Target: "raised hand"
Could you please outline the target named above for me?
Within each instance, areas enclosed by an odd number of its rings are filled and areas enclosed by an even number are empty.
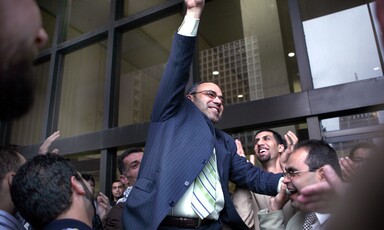
[[[351,182],[352,180],[355,176],[357,169],[358,171],[358,166],[348,157],[344,157],[346,158],[340,158],[339,162],[341,167],[342,177],[343,175],[343,181],[347,182]]]
[[[199,19],[200,17],[205,4],[205,0],[185,0],[185,4],[187,9],[186,15]]]
[[[281,155],[280,162],[282,169],[284,169],[285,164],[288,159],[289,155],[293,152],[295,145],[298,141],[298,137],[291,131],[288,131],[287,134],[284,135],[285,140],[287,144],[287,146],[284,151],[283,151]]]
[[[49,152],[57,154],[59,153],[59,151],[58,149],[54,149],[51,151],[49,151],[49,149],[51,145],[54,141],[60,137],[60,131],[56,131],[47,138],[40,147],[39,150],[39,154],[43,155],[48,153]]]
[[[241,157],[246,157],[243,149],[242,143],[239,141],[241,140],[235,139],[235,142],[237,147],[237,151],[238,155],[243,156]]]
[[[109,198],[104,194],[101,192],[99,192],[99,195],[97,197],[97,213],[99,216],[101,220],[103,220],[111,209],[112,209],[112,206],[110,204]]]

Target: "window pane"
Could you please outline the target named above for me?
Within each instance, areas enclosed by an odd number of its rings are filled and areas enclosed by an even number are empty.
[[[345,4],[341,4],[344,8],[332,11],[333,7],[331,3],[324,3],[330,11],[318,17],[314,17],[303,22],[305,36],[309,57],[314,88],[318,88],[382,76],[383,74],[376,44],[374,32],[370,18],[368,5],[363,5],[351,7],[349,2]],[[314,11],[314,7],[309,8]],[[310,13],[315,14],[315,12],[310,12]]]
[[[165,0],[153,0],[149,1],[137,0],[124,0],[124,16],[129,16],[138,13],[142,11],[157,5],[161,3],[167,1]]]
[[[358,143],[363,142],[371,142],[381,146],[384,140],[383,137],[384,111],[382,110],[380,111],[363,113],[359,114],[354,114],[346,116],[341,117],[337,117],[326,119],[321,120],[322,135],[327,142],[332,144],[332,145],[337,151],[340,156],[346,156],[349,152],[352,147]]]
[[[69,12],[67,29],[65,38],[68,40],[75,38],[83,34],[96,29],[107,24],[109,18],[110,6],[110,0],[69,0],[68,2]]]
[[[172,41],[175,30],[178,28],[182,21],[182,17],[178,14],[160,20],[123,34],[120,84],[119,111],[119,126],[144,122],[149,121],[155,96],[164,68],[164,66],[169,56]]]
[[[99,131],[102,127],[105,74],[106,50],[102,43],[98,43],[93,45],[69,54],[64,57],[64,67],[61,92],[58,127],[62,137],[78,135],[83,133]]]
[[[373,112],[357,114],[347,116],[325,119],[321,120],[322,130],[326,132],[327,131],[332,131],[350,129],[364,127],[373,126],[381,124],[384,124],[384,112],[383,110],[381,111]]]
[[[289,15],[288,16],[287,1],[260,1],[246,0],[242,1],[229,0],[207,2],[199,30],[199,38],[200,76],[203,81],[212,81],[217,83],[221,88],[229,104],[233,104],[296,92],[301,90],[299,82],[296,62],[291,60],[296,57],[289,58],[287,53],[294,52]]]
[[[34,104],[28,113],[19,119],[12,121],[12,128],[11,132],[10,143],[20,145],[25,145],[34,144],[40,142],[42,139],[43,116],[45,107],[45,102],[47,87],[47,82],[50,62],[45,62],[35,67],[35,79],[36,79]]]

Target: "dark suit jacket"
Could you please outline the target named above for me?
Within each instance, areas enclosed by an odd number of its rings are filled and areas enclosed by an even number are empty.
[[[189,72],[195,48],[196,38],[183,36],[176,34],[173,43],[172,51],[162,78],[155,101],[151,117],[151,122],[146,143],[145,152],[140,169],[139,176],[126,202],[123,217],[123,225],[125,229],[157,229],[162,220],[172,209],[201,171],[211,155],[214,147],[216,149],[218,170],[226,204],[220,214],[220,222],[229,225],[233,228],[246,228],[246,226],[238,215],[232,202],[228,188],[229,180],[242,187],[247,187],[255,192],[275,195],[277,186],[281,175],[270,174],[254,166],[236,153],[236,146],[233,138],[222,131],[215,128],[209,120],[185,95],[185,91],[189,78]]]
[[[123,228],[122,221],[122,217],[124,205],[124,202],[120,202],[120,203],[114,205],[107,215],[103,222],[103,230],[122,230]]]

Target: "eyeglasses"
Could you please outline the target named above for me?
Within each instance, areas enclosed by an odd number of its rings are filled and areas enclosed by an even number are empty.
[[[210,90],[204,90],[202,91],[189,93],[192,95],[196,94],[201,93],[207,96],[212,99],[219,98],[221,102],[224,106],[225,102],[225,100],[223,96],[216,95],[218,94],[214,91]]]
[[[304,170],[292,171],[288,170],[288,171],[283,172],[283,176],[288,178],[291,179],[300,173],[305,172],[310,172],[314,170],[308,169],[308,170]]]

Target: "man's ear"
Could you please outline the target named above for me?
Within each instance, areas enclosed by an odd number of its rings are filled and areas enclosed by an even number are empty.
[[[191,94],[187,94],[186,97],[192,101],[193,101],[193,96]]]
[[[279,144],[278,147],[278,152],[280,153],[284,152],[284,148],[285,149],[283,144]]]
[[[318,173],[321,181],[326,179],[325,178],[323,167],[322,167],[318,169]]]
[[[12,183],[13,177],[14,177],[16,173],[14,172],[8,172],[5,176],[5,177],[7,181],[7,183],[10,189]]]
[[[75,177],[76,176],[72,176],[71,179],[71,186],[74,192],[76,192],[76,193],[84,195],[85,193],[85,191],[82,185]]]

